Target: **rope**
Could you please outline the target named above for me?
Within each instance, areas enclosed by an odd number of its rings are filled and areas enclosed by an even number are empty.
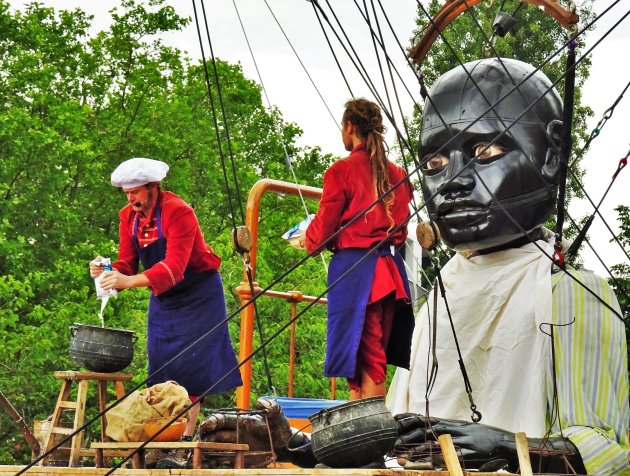
[[[319,24],[327,43],[339,71],[347,87],[351,97],[355,97],[355,96],[349,83],[340,64],[337,56],[331,43],[328,35],[325,29],[321,20],[319,12],[315,6],[314,2],[310,2]]]
[[[464,382],[465,390],[469,398],[471,413],[472,411],[471,419],[474,424],[481,420],[482,416],[480,412],[476,408],[472,394],[472,387],[466,370],[458,340],[451,313],[446,296],[446,292],[440,270],[436,268],[436,276],[442,298],[448,317],[458,356],[458,362]]]
[[[600,200],[596,206],[593,212],[588,219],[585,224],[579,232],[566,254],[569,256],[576,254],[580,247],[594,219],[596,214],[599,214],[599,210],[603,202],[611,188],[616,178],[621,171],[627,164],[627,160],[630,153],[630,149],[625,156],[620,159],[616,170],[612,177],[612,178]]]
[[[283,135],[278,122],[274,121],[274,125],[284,153],[287,166],[292,174],[293,180],[297,188],[300,199],[305,212],[305,217],[309,217],[309,211],[299,183],[293,167],[292,166],[292,162],[283,139]],[[245,29],[235,0],[232,0],[242,31],[259,79],[269,110],[271,110],[271,103],[259,69]],[[327,262],[324,256],[320,255],[325,270],[328,270]]]
[[[365,68],[345,32],[334,12],[329,4],[329,7],[342,32],[354,55],[354,57],[352,56],[338,34],[335,30],[330,21],[323,11],[317,0],[311,0],[313,4],[317,6],[331,29],[357,71],[380,106],[383,112],[403,141],[410,152],[411,152],[411,147],[398,129],[396,123],[387,107],[384,104],[380,96],[376,90]]]
[[[212,91],[205,53],[199,24],[196,4],[194,0],[192,1],[195,19],[202,59],[204,74],[212,112],[212,116],[219,154],[224,181],[225,191],[228,198],[228,204],[230,211],[230,216],[232,221],[233,229],[236,229],[235,213],[233,206],[231,192],[227,175],[227,170],[225,164],[225,160],[221,143],[222,143],[215,111],[214,97]]]
[[[596,126],[591,132],[588,139],[582,147],[574,160],[570,163],[569,167],[571,167],[575,161],[581,158],[586,149],[590,146],[591,142],[597,137],[598,137],[607,122],[612,116],[616,107],[623,97],[625,93],[630,86],[630,82],[628,82],[624,89],[614,102],[612,106],[607,109],[604,113],[602,117]]]
[[[294,47],[275,15],[273,11],[266,0],[263,0],[279,28],[299,62],[306,74],[317,93],[325,106],[328,112],[334,123],[335,123],[339,130],[341,130],[339,123],[331,111],[308,71],[296,51]]]
[[[222,119],[228,145],[233,178],[236,190],[241,218],[241,223],[245,223],[241,196],[236,171],[235,161],[231,145],[231,141],[227,121],[227,117],[222,96],[220,82],[217,68],[206,14],[204,0],[201,0],[202,9],[207,37],[212,57],[213,70],[221,107]],[[265,351],[263,357],[269,389],[270,391],[274,388],[269,367],[268,358]],[[259,314],[257,312],[257,306],[254,307],[257,329],[261,340],[264,340],[263,332]],[[229,184],[227,180],[227,174],[224,169],[224,176],[226,181],[225,186],[229,191]],[[236,225],[234,217],[232,217],[233,225],[233,232],[236,236]],[[253,293],[253,282],[251,276],[247,275],[250,283],[251,290]],[[198,20],[195,8],[195,19],[198,29]],[[221,165],[225,167],[224,160]]]
[[[235,161],[230,138],[229,128],[227,123],[227,119],[218,72],[211,39],[205,8],[204,0],[200,0],[202,8],[207,38],[212,58],[212,62],[215,80],[220,104],[221,110],[222,120],[225,132],[229,153],[232,170],[232,176],[234,181],[241,218],[241,223],[244,223],[244,216],[240,191],[236,171]],[[198,24],[197,14],[195,9],[195,19]],[[235,225],[233,229],[237,229]],[[226,188],[228,185],[226,181]]]
[[[610,277],[613,281],[618,292],[622,293],[626,301],[626,302],[630,302],[630,296],[624,288],[623,284],[616,278],[612,272],[608,267],[587,238],[585,240],[591,251],[596,257],[600,263],[604,268]],[[575,229],[579,229],[579,226],[571,216],[567,212],[567,216]],[[569,254],[567,251],[567,255]]]

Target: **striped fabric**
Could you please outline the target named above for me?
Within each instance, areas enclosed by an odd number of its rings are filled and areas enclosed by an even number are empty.
[[[628,437],[629,423],[628,372],[625,327],[622,320],[570,276],[576,277],[620,314],[616,298],[605,280],[588,271],[569,269],[570,277],[561,271],[552,275],[555,355],[555,366],[558,394],[559,419],[548,422],[555,436],[562,435],[569,438],[579,450],[589,475],[630,475],[630,465],[628,459],[630,448]],[[553,402],[553,375],[547,375],[548,402]]]

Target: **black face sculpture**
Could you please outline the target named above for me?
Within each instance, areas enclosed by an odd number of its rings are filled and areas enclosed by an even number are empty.
[[[561,127],[561,101],[555,90],[547,91],[552,83],[540,72],[525,80],[534,70],[532,66],[516,60],[495,58],[471,62],[450,71],[438,79],[429,92],[424,111],[419,153],[423,168],[423,192],[431,219],[436,222],[447,245],[459,251],[487,249],[507,244],[540,227],[548,218],[554,209],[556,190],[555,183],[560,161],[558,139]],[[520,86],[496,105],[516,84]]]

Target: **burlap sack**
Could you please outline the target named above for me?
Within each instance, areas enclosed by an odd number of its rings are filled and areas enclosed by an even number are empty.
[[[157,384],[142,391],[135,391],[115,407],[108,411],[105,416],[107,422],[106,435],[114,441],[142,441],[146,439],[143,429],[143,422],[149,418],[160,417],[172,417],[180,412],[191,403],[186,389],[173,381],[168,381],[161,384]]]

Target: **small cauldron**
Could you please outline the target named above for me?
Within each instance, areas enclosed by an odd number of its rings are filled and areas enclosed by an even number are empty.
[[[70,356],[76,364],[90,371],[110,373],[120,371],[127,367],[132,362],[134,350],[133,344],[137,339],[133,331],[75,323],[71,328]]]
[[[398,425],[391,413],[385,405],[383,397],[372,397],[350,402],[322,410],[309,417],[313,430],[311,435],[313,452],[318,461],[333,468],[354,468],[366,466],[384,455],[392,449],[398,436]]]

